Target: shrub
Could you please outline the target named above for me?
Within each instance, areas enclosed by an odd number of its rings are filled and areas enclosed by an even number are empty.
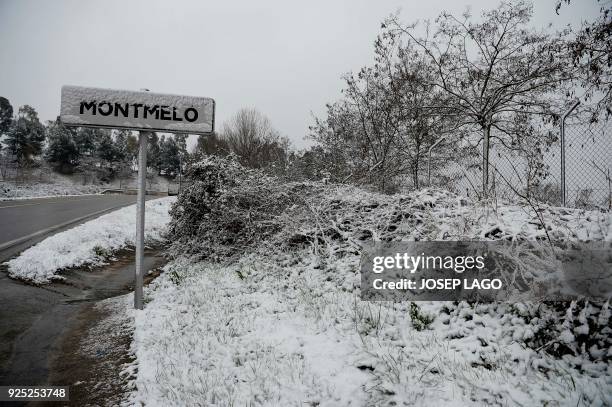
[[[242,167],[233,156],[225,158],[210,156],[194,164],[187,172],[193,183],[180,194],[170,212],[172,218],[169,229],[169,237],[172,242],[171,253],[186,253],[201,258],[220,260],[240,253],[264,241],[283,227],[280,217],[287,208],[300,202],[301,195],[313,186],[303,183],[284,183],[276,178],[265,175],[262,171]]]
[[[181,193],[169,212],[172,219],[169,229],[169,236],[179,242],[187,243],[189,238],[197,236],[202,223],[209,218],[215,204],[223,193],[224,189],[233,185],[241,170],[240,166],[233,160],[225,160],[214,156],[210,156],[192,165],[187,171],[187,177],[192,179],[192,184]]]
[[[415,302],[410,302],[410,308],[409,312],[413,326],[417,331],[421,331],[425,329],[429,328],[430,324],[433,322],[434,318],[430,316],[423,313],[420,308]]]
[[[111,256],[112,253],[110,251],[99,245],[95,245],[97,246],[94,246],[93,251],[97,258],[101,260],[104,260]]]

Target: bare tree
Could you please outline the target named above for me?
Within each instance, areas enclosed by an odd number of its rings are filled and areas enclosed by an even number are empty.
[[[375,63],[374,68],[380,80],[376,81],[385,93],[390,105],[392,118],[388,122],[400,136],[394,143],[400,163],[407,163],[414,188],[420,188],[420,170],[424,163],[425,154],[434,143],[451,133],[455,136],[461,136],[454,124],[454,117],[436,106],[444,106],[446,95],[433,85],[433,68],[426,57],[410,46],[403,46],[398,36],[391,31],[385,31],[375,41]],[[441,145],[436,152],[436,156],[443,155],[448,150],[447,145]]]
[[[383,25],[393,34],[403,36],[411,47],[419,48],[427,57],[434,68],[431,84],[447,94],[446,104],[437,107],[446,110],[457,118],[459,127],[469,126],[481,130],[477,143],[483,143],[483,176],[482,180],[483,196],[487,194],[489,179],[489,155],[491,139],[496,138],[506,146],[514,136],[510,128],[512,124],[511,115],[525,113],[551,119],[556,117],[551,111],[552,93],[566,78],[565,64],[560,56],[564,45],[563,37],[553,37],[546,33],[538,32],[527,27],[532,14],[532,6],[523,1],[516,1],[511,3],[502,3],[497,9],[484,12],[480,22],[472,22],[472,16],[467,12],[460,19],[446,12],[437,17],[435,31],[427,21],[424,35],[417,34],[417,24],[403,25],[397,15],[391,16]],[[499,130],[494,137],[492,129]]]
[[[409,176],[415,189],[420,186],[419,176],[428,148],[443,134],[445,125],[440,113],[430,106],[443,103],[440,98],[444,95],[425,78],[431,69],[426,59],[413,50],[401,47],[393,33],[386,32],[375,41],[375,64],[361,69],[358,73],[345,76],[346,86],[343,90],[343,99],[328,106],[326,120],[319,120],[311,127],[312,137],[329,151],[336,150],[344,153],[344,163],[347,168],[347,180],[362,181],[375,184],[383,191],[392,191],[398,182],[392,182]]]
[[[374,184],[383,191],[389,192],[395,188],[395,179],[411,172],[415,164],[414,157],[410,154],[412,146],[407,145],[409,135],[414,135],[416,127],[408,121],[408,109],[403,105],[408,99],[404,94],[409,90],[404,84],[413,78],[401,77],[396,66],[392,48],[382,41],[376,41],[377,61],[373,66],[364,67],[355,74],[349,74],[344,77],[346,85],[342,92],[344,97],[335,103],[327,105],[327,116],[325,120],[315,119],[315,125],[311,127],[311,137],[328,151],[334,151],[343,156],[340,161],[344,164],[345,180]]]
[[[574,37],[568,41],[569,58],[576,69],[576,77],[578,86],[585,91],[583,99],[595,101],[595,107],[592,112],[592,121],[596,120],[602,112],[607,119],[612,113],[612,62],[612,0],[596,0],[600,5],[600,14],[594,21],[584,21]],[[556,13],[560,13],[563,3],[570,4],[571,0],[557,0]],[[570,93],[575,93],[576,87],[570,89]],[[572,12],[572,6],[567,9]]]
[[[365,169],[368,176],[375,176],[377,182],[383,191],[387,190],[391,186],[389,181],[394,177],[406,172],[409,164],[398,161],[396,147],[399,143],[400,133],[400,126],[398,122],[401,118],[396,112],[397,104],[394,95],[390,93],[376,66],[362,68],[356,76],[352,75],[346,77],[347,86],[344,90],[345,102],[345,108],[349,108],[353,117],[350,122],[354,125],[348,128],[358,137],[363,145],[368,161]]]
[[[224,124],[221,134],[221,139],[225,141],[229,147],[239,158],[242,164],[254,168],[262,168],[284,160],[288,146],[288,139],[281,137],[279,132],[273,127],[269,119],[264,115],[255,109],[249,109],[243,108]]]

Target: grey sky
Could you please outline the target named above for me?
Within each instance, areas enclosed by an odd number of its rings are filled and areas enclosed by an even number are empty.
[[[256,107],[270,118],[274,125],[298,147],[308,145],[303,139],[312,120],[310,111],[321,116],[326,102],[336,99],[342,86],[340,75],[372,62],[373,44],[382,20],[400,7],[404,21],[436,17],[443,10],[460,13],[470,4],[475,15],[482,9],[495,7],[499,2],[480,0],[370,0],[328,0],[292,1],[285,0],[231,1],[224,0],[162,1],[143,0],[65,1],[0,0],[0,95],[8,98],[15,107],[28,103],[36,108],[43,120],[53,119],[59,114],[60,87],[64,84],[137,90],[144,87],[156,92],[214,97],[217,103],[217,128],[240,107]],[[557,16],[554,12],[556,0],[535,0],[533,25],[542,26],[550,22],[556,27],[594,17],[599,7],[595,0],[575,0]]]

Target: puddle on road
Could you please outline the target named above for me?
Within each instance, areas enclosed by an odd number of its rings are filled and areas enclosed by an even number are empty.
[[[117,260],[106,266],[93,269],[73,269],[61,274],[67,280],[40,287],[28,285],[8,278],[5,273],[0,273],[0,385],[38,385],[47,384],[49,373],[49,360],[58,349],[58,340],[76,316],[91,303],[104,299],[125,294],[133,290],[134,278],[134,252],[125,250],[116,255]],[[145,273],[162,266],[166,260],[155,250],[146,250],[144,261]]]
[[[61,274],[67,280],[62,285],[71,287],[65,288],[63,292],[67,293],[70,292],[70,297],[64,300],[65,303],[74,303],[88,301],[97,301],[116,296],[125,294],[132,291],[134,287],[134,251],[125,251],[116,256],[117,260],[108,265],[93,271],[81,270],[71,270]],[[146,273],[163,265],[166,261],[156,251],[145,251],[143,266]]]

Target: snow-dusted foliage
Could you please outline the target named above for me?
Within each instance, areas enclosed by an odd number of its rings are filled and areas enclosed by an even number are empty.
[[[178,200],[172,211],[175,237],[189,243],[190,258],[178,256],[146,293],[146,310],[137,312],[134,348],[137,366],[133,402],[154,405],[311,405],[330,406],[359,405],[610,405],[612,378],[610,337],[611,329],[609,303],[514,303],[474,304],[463,302],[368,302],[359,300],[359,266],[361,246],[368,241],[453,240],[469,239],[555,242],[611,240],[612,218],[608,213],[541,206],[539,218],[528,208],[506,204],[484,206],[438,188],[401,195],[372,194],[354,187],[310,183],[289,185],[239,169],[240,176],[229,176],[226,184],[217,169],[235,171],[234,163],[215,159],[200,163],[206,177]],[[532,270],[547,259],[521,265]]]
[[[203,258],[221,259],[243,252],[282,229],[285,224],[279,216],[289,207],[303,203],[304,196],[311,195],[316,184],[292,183],[284,184],[260,171],[246,168],[240,165],[234,157],[224,158],[210,156],[190,167],[189,175],[193,182],[178,198],[171,210],[172,220],[169,227],[169,240],[173,243],[171,252],[196,255]]]

